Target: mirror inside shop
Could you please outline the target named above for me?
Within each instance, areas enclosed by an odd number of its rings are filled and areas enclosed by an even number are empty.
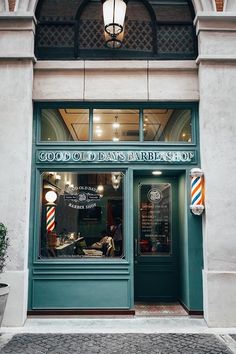
[[[75,257],[119,257],[124,257],[123,246],[123,186],[124,174],[120,171],[111,171],[113,172],[100,173],[48,172],[43,172],[41,176],[42,190],[41,201],[41,233],[39,249],[40,249],[39,258],[51,258],[58,257],[62,258]]]

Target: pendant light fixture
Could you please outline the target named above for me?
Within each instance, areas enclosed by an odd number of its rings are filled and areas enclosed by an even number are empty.
[[[118,129],[120,126],[120,125],[118,121],[118,115],[116,115],[115,118],[115,122],[113,123],[113,127],[114,129]]]
[[[103,6],[103,14],[105,34],[105,38],[107,46],[111,48],[117,48],[121,47],[124,31],[124,23],[126,11],[127,4],[127,0],[123,1],[124,0],[102,0]]]
[[[104,32],[106,44],[107,47],[111,49],[119,49],[122,45],[123,40],[124,36],[124,29],[122,32],[117,35],[109,35],[105,30]]]
[[[122,176],[121,172],[112,172],[111,174],[111,178],[112,186],[115,190],[119,189]]]

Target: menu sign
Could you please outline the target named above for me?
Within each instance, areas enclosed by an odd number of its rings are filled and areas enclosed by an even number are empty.
[[[139,192],[140,194],[140,222],[139,245],[139,251],[143,254],[169,254],[171,247],[171,184],[167,183],[161,183],[157,184],[141,184]]]

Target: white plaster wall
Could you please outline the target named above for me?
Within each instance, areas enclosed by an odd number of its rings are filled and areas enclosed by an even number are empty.
[[[236,295],[236,272],[225,272],[203,271],[203,282],[205,291],[204,294],[204,302],[207,306],[207,310],[205,313],[205,318],[209,326],[214,327],[236,327],[235,321]]]
[[[22,326],[25,321],[26,317],[27,310],[28,288],[28,271],[27,269],[23,271],[10,271],[4,272],[1,276],[1,282],[4,282],[10,284],[10,289],[7,301],[7,305],[5,311],[2,326],[10,326],[14,327],[18,326]]]
[[[29,224],[30,187],[31,175],[32,126],[32,61],[26,61],[16,60],[8,61],[0,60],[0,140],[0,159],[1,163],[0,180],[0,192],[1,198],[0,209],[1,221],[7,226],[10,240],[9,254],[6,271],[2,276],[10,285],[11,291],[4,319],[4,323],[10,325],[18,325],[23,324],[26,317],[27,291],[28,246]]]
[[[235,117],[236,107],[236,84],[236,65],[220,63],[216,64],[200,64],[199,74],[201,99],[200,104],[200,123],[201,145],[201,156],[202,166],[205,172],[206,194],[206,223],[207,243],[205,244],[207,253],[207,266],[208,270],[221,271],[236,271],[236,243],[235,232],[236,228],[235,211],[234,207],[235,203],[236,194],[234,186],[235,182],[234,176],[236,173],[236,121]]]
[[[36,63],[34,70],[34,81],[33,98],[38,101],[47,100],[60,100],[111,101],[147,101],[151,100],[158,101],[195,101],[199,99],[198,88],[198,73],[195,61],[154,61],[150,62],[144,61],[103,61],[67,62],[66,65],[62,62],[40,61]]]
[[[235,55],[236,41],[236,37],[235,32],[226,32],[207,31],[203,33],[201,32],[200,31],[199,38],[199,48],[200,48],[199,52],[200,54],[209,55],[228,55]],[[236,19],[235,21],[235,30],[236,32]]]
[[[200,31],[200,52],[202,56],[198,60],[199,64],[200,124],[201,163],[205,174],[205,199],[206,208],[203,226],[204,256],[204,268],[203,272],[204,282],[204,307],[205,317],[209,326],[222,326],[231,327],[236,326],[236,305],[235,301],[236,295],[236,232],[235,204],[236,194],[235,185],[236,163],[236,121],[235,117],[236,107],[236,52],[234,22],[229,32],[219,30],[216,34],[214,43],[212,31]]]

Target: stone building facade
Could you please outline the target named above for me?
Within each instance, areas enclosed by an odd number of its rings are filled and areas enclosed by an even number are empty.
[[[33,106],[33,102],[110,102],[194,102],[199,104],[200,164],[205,176],[205,210],[202,220],[203,244],[203,262],[202,275],[204,316],[209,326],[236,327],[236,244],[235,235],[236,223],[234,206],[235,194],[234,182],[236,170],[235,143],[236,122],[235,118],[236,98],[236,0],[215,1],[211,0],[192,0],[195,13],[194,21],[198,42],[198,55],[196,60],[85,60],[37,60],[34,50],[36,21],[35,13],[38,0],[18,0],[14,1],[0,0],[0,159],[1,163],[0,182],[0,218],[8,227],[10,239],[9,260],[5,271],[0,278],[9,283],[11,288],[4,319],[4,325],[19,326],[23,324],[27,316],[29,280],[29,260],[33,223],[31,211],[32,182]]]

